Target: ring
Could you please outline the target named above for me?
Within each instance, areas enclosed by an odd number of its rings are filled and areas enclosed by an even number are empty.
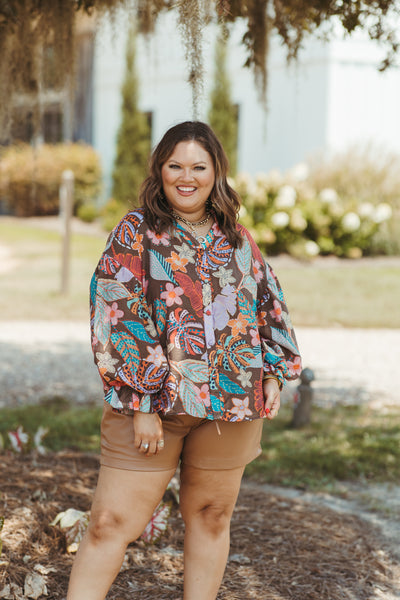
[[[147,450],[148,450],[149,446],[149,443],[145,443],[144,445],[143,443],[141,444],[144,449]]]
[[[157,444],[159,448],[163,448],[164,446],[164,440],[162,439],[160,440],[159,441],[158,439]]]

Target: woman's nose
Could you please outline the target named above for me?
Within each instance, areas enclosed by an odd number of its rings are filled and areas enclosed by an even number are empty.
[[[192,172],[190,168],[185,168],[184,170],[183,168],[182,179],[185,181],[191,181],[193,180],[193,176]]]

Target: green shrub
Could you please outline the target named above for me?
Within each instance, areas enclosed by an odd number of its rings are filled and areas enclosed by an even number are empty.
[[[126,52],[126,65],[124,81],[121,92],[122,98],[121,121],[117,136],[116,153],[112,177],[113,181],[112,196],[120,203],[125,205],[125,213],[129,209],[129,205],[137,203],[141,184],[147,175],[149,154],[151,149],[151,132],[147,115],[138,109],[139,83],[135,65],[136,45],[136,39],[135,26],[129,30]]]
[[[77,210],[77,214],[78,218],[87,223],[92,223],[97,217],[99,212],[94,202],[88,202],[79,206]]]
[[[221,31],[216,41],[215,54],[215,65],[214,82],[210,97],[210,106],[208,114],[208,120],[210,125],[223,145],[229,161],[231,174],[236,174],[237,168],[238,121],[238,107],[232,102],[231,85],[227,70],[227,32]]]
[[[18,216],[50,215],[57,214],[59,210],[59,189],[62,172],[67,169],[73,170],[75,179],[74,213],[82,205],[95,202],[101,190],[101,170],[99,158],[94,149],[89,146],[81,144],[64,144],[50,145],[44,144],[35,149],[28,145],[22,144],[6,148],[1,155],[0,168],[0,195],[12,213]]]
[[[347,155],[347,161],[332,161],[330,170],[329,163],[311,168],[306,165],[299,165],[284,176],[276,171],[252,177],[244,173],[237,175],[232,184],[242,197],[243,203],[240,221],[248,228],[264,252],[271,255],[282,253],[288,253],[299,258],[333,254],[340,257],[359,258],[364,255],[381,254],[400,254],[399,232],[400,228],[400,216],[397,207],[399,198],[397,181],[393,170],[394,158],[390,159],[390,169],[385,170],[383,165],[377,161],[375,171],[371,160],[362,168],[362,159],[352,161]],[[337,189],[331,187],[333,182],[337,182]],[[354,168],[354,177],[350,175]],[[369,185],[364,184],[367,178]]]
[[[118,201],[111,197],[103,208],[101,212],[101,219],[103,228],[107,231],[111,231],[114,227],[130,209],[125,203]]]

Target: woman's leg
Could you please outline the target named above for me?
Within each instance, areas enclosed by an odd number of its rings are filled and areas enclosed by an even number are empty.
[[[184,465],[181,469],[181,484],[180,493],[181,511],[185,524],[184,563],[184,600],[215,600],[222,580],[229,552],[230,538],[230,521],[237,498],[243,473],[244,467],[227,470],[210,471]]]
[[[107,593],[122,564],[127,545],[140,536],[150,519],[155,508],[161,500],[166,486],[176,470],[160,471],[132,471],[101,466],[98,483],[93,502],[89,527],[81,543],[72,569],[67,600],[103,600]]]

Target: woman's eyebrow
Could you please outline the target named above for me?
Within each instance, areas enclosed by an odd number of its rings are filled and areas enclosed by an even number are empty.
[[[178,160],[171,158],[172,159],[168,159],[168,163],[172,163],[172,162],[177,164],[179,165],[183,164],[178,161]],[[199,162],[192,163],[192,166],[198,165],[203,164],[201,165],[205,165],[207,164],[206,161],[197,161]]]

